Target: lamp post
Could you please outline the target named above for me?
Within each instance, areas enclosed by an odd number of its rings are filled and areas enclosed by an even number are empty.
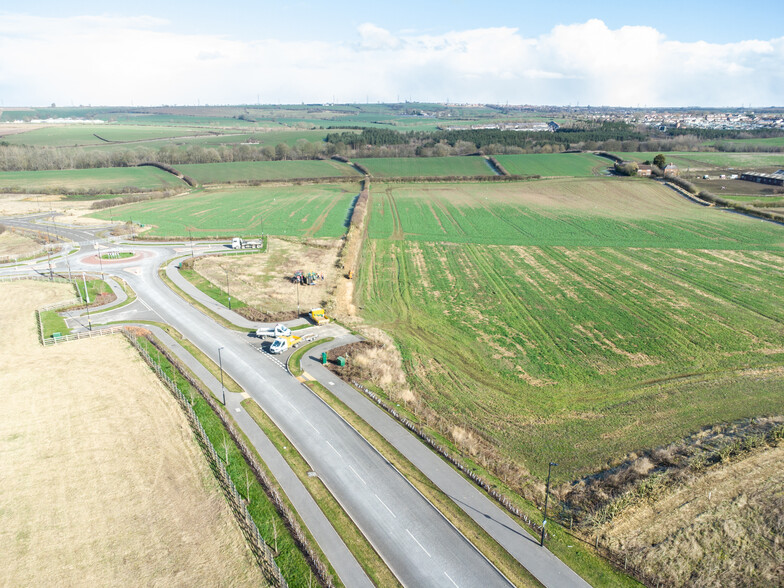
[[[87,289],[86,282],[85,274],[83,271],[83,281],[85,296],[86,305],[86,309],[88,321],[88,330],[91,331],[91,321],[89,309],[90,301],[89,294]]]
[[[231,299],[229,285],[229,275],[228,268],[224,268],[224,269],[226,273],[227,293],[228,297],[228,307],[230,311],[231,309]]]
[[[189,228],[189,237],[191,250],[192,258],[194,258],[193,240],[191,231]]]
[[[300,307],[299,288],[299,279],[298,279],[296,284],[297,298],[297,317],[301,316],[300,315]]]
[[[558,463],[550,462],[548,466],[548,474],[546,488],[546,492],[544,510],[544,519],[542,525],[542,532],[541,537],[540,546],[544,546],[545,534],[545,528],[547,520],[547,511],[549,491],[551,468],[558,465]]]
[[[220,372],[221,380],[222,396],[224,407],[226,403],[225,398],[225,391],[222,366],[221,350],[225,348],[222,346],[218,348],[219,360]]]
[[[101,274],[101,278],[103,281],[104,277],[104,274],[102,264],[102,254],[101,250],[98,250],[98,257],[100,266]],[[96,243],[95,242],[94,246],[98,244]]]

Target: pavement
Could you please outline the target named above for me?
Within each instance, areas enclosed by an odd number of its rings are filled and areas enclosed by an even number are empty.
[[[264,410],[330,490],[404,586],[510,586],[510,582],[411,485],[387,460],[322,400],[289,374],[278,358],[262,351],[257,338],[223,327],[170,290],[158,277],[157,268],[164,265],[173,282],[201,302],[205,296],[181,278],[168,260],[191,252],[186,244],[124,244],[124,248],[144,248],[144,258],[104,266],[104,272],[122,277],[137,294],[137,300],[117,310],[107,310],[92,317],[93,326],[105,322],[150,320],[170,324],[217,364],[220,352],[223,368]],[[583,586],[588,585],[548,551],[541,548],[515,521],[402,427],[364,397],[313,360],[320,356],[321,345],[306,356],[303,366],[373,426],[495,538],[546,586]],[[275,475],[289,496],[304,521],[346,586],[366,586],[368,581],[351,554],[301,486],[295,485],[293,472],[239,403],[243,396],[227,393],[225,403],[270,468],[275,464]],[[242,318],[207,298],[208,307],[242,328],[254,329],[262,325]],[[96,271],[83,260],[96,252],[89,242],[68,259],[73,271]],[[214,389],[216,380],[192,358],[184,360]],[[343,345],[352,336],[329,329],[338,337],[330,346]],[[188,356],[173,340],[173,351],[184,358]],[[41,272],[41,264],[30,263],[29,270]],[[85,237],[83,229],[73,229],[74,236]],[[208,246],[200,246],[200,252],[214,251]],[[70,229],[64,227],[59,230],[66,238]],[[61,259],[56,265],[61,270],[66,265]],[[84,316],[71,319],[84,322]]]

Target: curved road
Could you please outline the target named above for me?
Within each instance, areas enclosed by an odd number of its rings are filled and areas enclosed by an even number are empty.
[[[407,586],[484,587],[509,586],[510,582],[458,531],[388,462],[370,444],[318,397],[292,377],[271,356],[259,352],[257,339],[222,327],[171,291],[158,277],[158,268],[173,256],[190,254],[189,244],[147,246],[126,244],[143,255],[131,260],[103,264],[104,273],[120,276],[137,292],[138,300],[116,311],[107,311],[93,318],[93,323],[114,320],[156,320],[171,325],[217,363],[219,346],[224,370],[263,408],[316,472],[402,583]],[[508,549],[521,563],[527,558],[537,563],[531,571],[547,586],[588,585],[550,553],[531,545],[531,537],[514,530],[502,544],[523,543],[523,560],[515,549]],[[98,266],[85,261],[97,251],[89,242],[96,230],[60,226],[58,233],[83,242],[82,251],[70,257],[71,270],[97,272]],[[506,527],[502,511],[474,489],[480,500],[476,518],[498,520]],[[226,393],[227,409],[240,412],[242,395]],[[33,225],[35,220],[15,219],[15,226]],[[340,577],[349,585],[364,585],[361,580]],[[441,460],[425,449],[434,460],[428,468]],[[49,270],[44,260],[38,272]],[[2,273],[17,272],[22,268],[9,268]],[[59,259],[57,266],[64,270],[65,263]],[[461,490],[460,500],[470,496]],[[446,468],[468,486],[451,468]],[[489,515],[487,505],[496,509]]]

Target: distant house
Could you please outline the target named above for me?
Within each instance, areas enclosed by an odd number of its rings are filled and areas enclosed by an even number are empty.
[[[652,176],[652,166],[647,164],[639,164],[637,171],[637,176],[648,177]]]
[[[665,175],[670,175],[675,176],[679,175],[679,169],[675,164],[671,163],[670,163],[665,166],[664,170],[663,170]]]
[[[547,124],[549,128],[552,132],[558,131],[560,127],[560,125],[553,121],[551,121],[547,123]]]

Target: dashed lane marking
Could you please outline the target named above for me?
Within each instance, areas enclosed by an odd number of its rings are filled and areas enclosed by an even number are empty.
[[[424,547],[408,529],[406,529],[406,530],[409,535],[417,544],[428,556],[428,557],[432,557],[429,553]]]
[[[396,516],[392,510],[388,507],[378,495],[374,493],[374,495],[377,499],[388,511],[393,517],[394,518],[396,518]]]

